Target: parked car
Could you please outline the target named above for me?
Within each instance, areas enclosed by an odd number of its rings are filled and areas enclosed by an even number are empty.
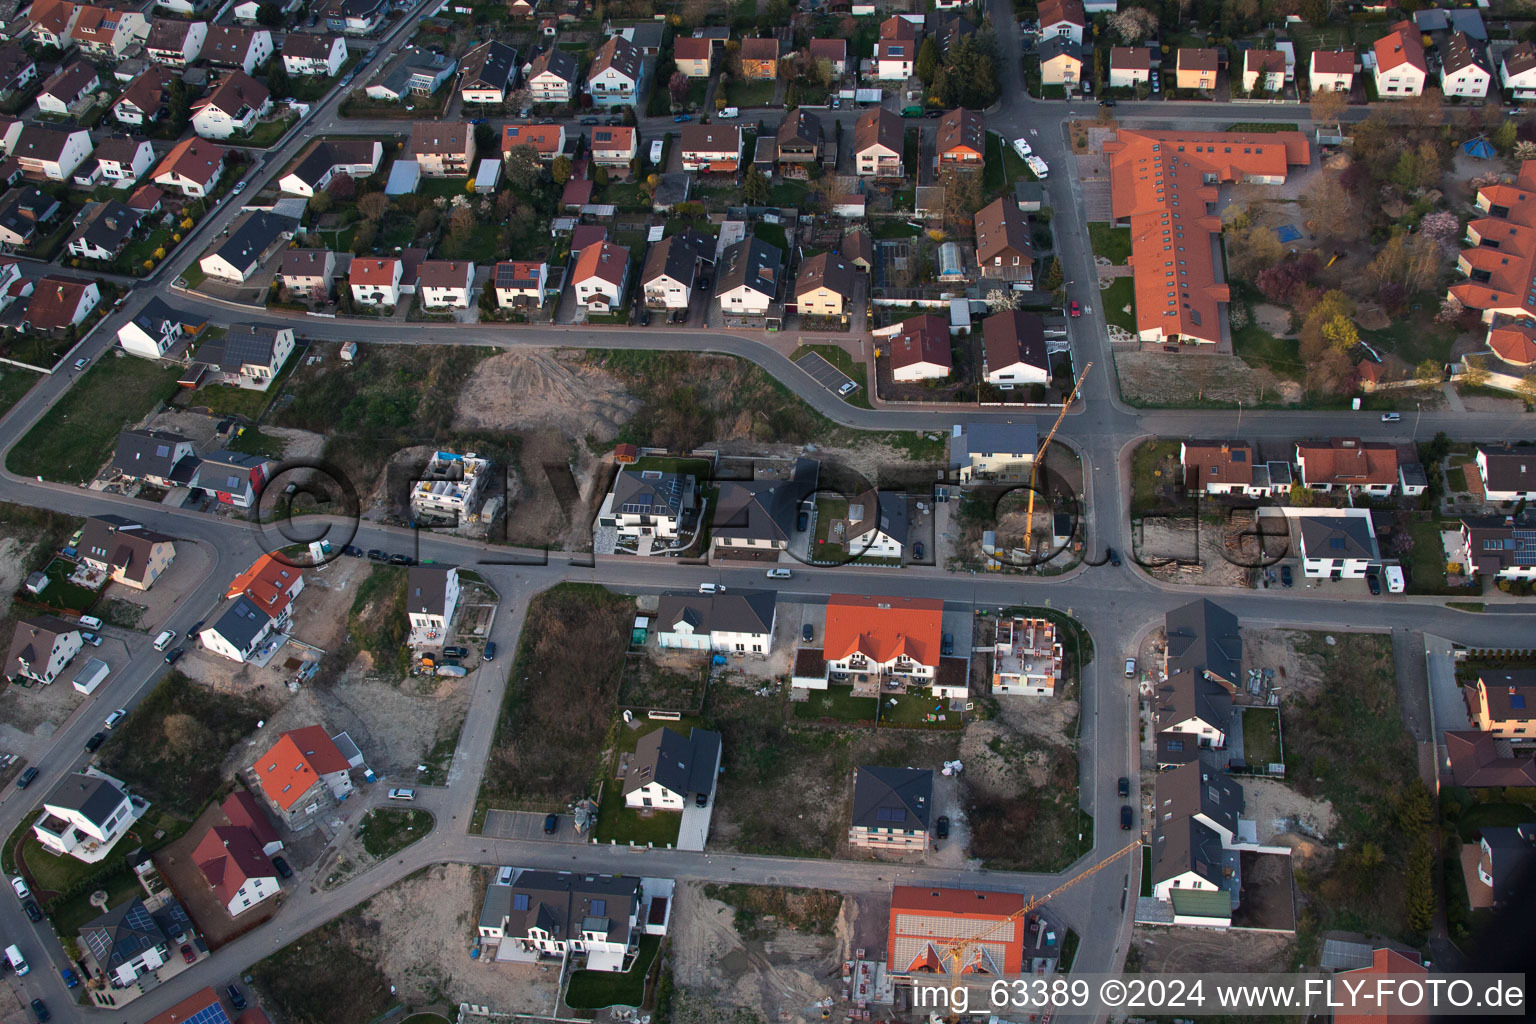
[[[195,640],[205,624],[205,620],[200,620],[187,630],[187,637],[188,641]]]
[[[1293,585],[1293,574],[1291,566],[1287,564],[1280,567],[1280,577],[1283,588],[1291,588]]]
[[[61,969],[61,976],[69,990],[80,986],[80,980],[77,974],[69,967],[65,967]]]
[[[232,187],[232,194],[237,195],[241,194],[244,190],[246,186],[246,182],[244,180],[240,180]]]
[[[79,371],[85,369],[88,364],[88,360],[85,358],[78,358],[74,364],[74,370]]]
[[[1112,108],[1116,106],[1116,101],[1112,99],[1104,99],[1100,101],[1100,107]]]
[[[708,595],[723,592],[725,589],[723,585],[712,583],[701,583],[698,589],[699,593]]]
[[[279,876],[284,879],[292,877],[293,872],[287,861],[282,856],[276,856],[272,858],[272,863]]]
[[[1381,414],[1381,422],[1386,423],[1393,423],[1400,422],[1401,418],[1401,414],[1394,412],[1390,412]]]
[[[1128,777],[1121,777],[1118,781],[1118,793],[1121,798],[1125,798],[1129,796],[1130,792],[1130,786]]]
[[[166,653],[164,658],[165,664],[172,665],[184,655],[185,649],[181,647],[177,647]]]
[[[853,381],[849,380],[839,386],[838,391],[839,396],[845,397],[857,389],[858,385]]]
[[[598,124],[599,120],[597,117],[581,117],[580,124],[584,126],[594,126]]]
[[[109,730],[113,729],[121,720],[127,716],[127,711],[124,709],[117,709],[108,716],[105,721],[105,728]]]
[[[809,512],[801,510],[797,516],[797,532],[804,532],[808,529],[809,523]]]
[[[696,793],[696,806],[702,808],[708,806],[708,793],[703,791]]]
[[[791,570],[782,568],[768,569],[765,577],[775,579],[787,579],[792,578],[792,574]]]
[[[101,646],[102,638],[97,634],[89,632],[82,632],[81,636],[83,641],[94,646]]]
[[[174,631],[167,629],[158,634],[153,644],[155,650],[160,651],[165,651],[174,641],[177,635]]]
[[[925,551],[923,543],[919,541],[914,543],[913,548],[913,553],[915,558],[921,560],[924,556],[924,551]]]
[[[1122,830],[1131,830],[1133,823],[1133,815],[1132,808],[1127,805],[1123,805],[1121,811],[1121,826]]]
[[[30,897],[31,893],[29,888],[21,877],[17,876],[11,879],[11,883],[12,887],[19,899],[24,900]]]
[[[954,644],[954,639],[952,634],[947,632],[942,634],[941,641],[941,655],[945,656],[949,656],[953,654]]]
[[[444,657],[453,658],[460,658],[467,657],[469,652],[467,648],[462,646],[447,646],[442,649],[442,653]]]
[[[404,566],[410,566],[415,564],[415,560],[410,556],[397,554],[389,555],[389,563],[393,565]]]
[[[41,921],[43,916],[38,906],[35,901],[28,899],[23,904],[24,911],[29,919],[29,920],[35,923]]]
[[[1069,305],[1069,313],[1071,317],[1076,318],[1081,317],[1082,313],[1080,303],[1076,300],[1072,300]]]
[[[183,944],[180,948],[180,952],[184,960],[188,964],[192,964],[196,962],[196,954],[190,944]]]
[[[230,984],[226,990],[230,1004],[238,1011],[243,1010],[247,1007],[247,1002],[243,993],[236,984]]]
[[[1374,596],[1379,596],[1382,589],[1379,577],[1373,573],[1369,573],[1366,577],[1369,592]]]
[[[495,657],[497,648],[495,642],[487,642],[484,648],[482,659],[487,662],[493,661]]]
[[[559,823],[559,816],[556,814],[548,814],[544,821],[543,830],[545,835],[554,835],[558,831]]]
[[[802,632],[802,642],[809,643],[813,641],[814,637],[813,625],[807,623],[803,625]]]
[[[51,1020],[51,1014],[43,1000],[34,998],[31,1002],[31,1008],[34,1015],[39,1024],[43,1024]]]
[[[343,554],[352,557],[364,557],[364,550],[354,545],[346,545],[343,549]]]
[[[86,752],[94,752],[100,748],[107,738],[106,732],[97,732],[88,739],[85,744],[85,748]]]
[[[1112,548],[1107,548],[1107,557],[1110,564],[1114,567],[1118,567],[1122,564],[1120,556],[1116,549]]]
[[[1137,667],[1137,663],[1135,658],[1127,658],[1125,662],[1125,676],[1130,679],[1136,675]]]
[[[370,549],[367,553],[367,558],[372,561],[379,562],[384,562],[388,561],[388,555],[380,549]]]
[[[680,114],[674,117],[674,123],[681,123],[690,122],[692,119],[692,115],[688,114]]]
[[[16,785],[17,789],[23,789],[27,788],[39,773],[37,767],[28,767],[21,775],[18,779]]]
[[[414,801],[415,795],[414,790],[410,788],[394,788],[389,791],[388,795],[389,799],[409,802]]]
[[[947,839],[950,833],[950,819],[946,816],[940,816],[936,819],[935,828],[935,834],[937,839]]]

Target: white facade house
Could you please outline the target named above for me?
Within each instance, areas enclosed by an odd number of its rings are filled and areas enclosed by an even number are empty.
[[[349,285],[354,302],[368,306],[396,306],[400,299],[402,290],[403,262],[398,259],[355,258],[350,268]]]
[[[503,309],[514,308],[519,305],[531,305],[542,308],[548,283],[549,267],[546,262],[526,261],[503,261],[495,265],[492,280],[498,307]]]
[[[316,76],[331,77],[337,75],[347,58],[347,47],[343,36],[321,36],[304,33],[297,33],[288,35],[282,51],[284,68],[291,76]]]
[[[1303,565],[1303,574],[1309,578],[1348,579],[1363,579],[1371,567],[1382,564],[1371,512],[1367,509],[1285,509],[1293,524]]]
[[[423,308],[449,308],[468,309],[476,270],[474,262],[465,261],[428,260],[419,264],[418,291]]]
[[[607,40],[598,51],[587,74],[586,89],[596,107],[607,107],[636,103],[642,72],[643,58],[640,49],[623,36],[615,35]]]
[[[1513,503],[1521,501],[1536,501],[1536,448],[1479,446],[1476,457],[1478,472],[1484,488],[1485,500],[1491,503]]]
[[[641,887],[652,888],[652,880],[629,876],[584,874],[539,870],[521,870],[512,881],[510,869],[502,869],[507,877],[488,886],[477,928],[480,936],[494,952],[496,962],[537,963],[544,960],[564,961],[579,958],[585,970],[615,972],[628,970],[634,963],[641,935],[664,933],[650,927],[642,910],[653,904]]]
[[[445,641],[462,593],[457,567],[415,566],[409,570],[407,580],[407,610],[413,645],[440,645]]]
[[[765,655],[772,651],[776,611],[776,593],[772,591],[733,591],[712,595],[672,593],[661,596],[655,620],[658,645],[663,648],[740,654]]]
[[[1374,43],[1376,65],[1374,73],[1378,97],[1384,99],[1415,97],[1422,94],[1428,75],[1428,65],[1418,29],[1409,20],[1393,25],[1391,32]]]
[[[590,310],[608,311],[619,308],[628,282],[629,254],[627,248],[604,241],[584,248],[578,260],[572,277],[577,302]]]
[[[557,47],[553,47],[534,59],[525,69],[525,83],[535,103],[569,103],[574,96],[577,79],[577,67],[575,59],[569,54]]]
[[[1507,97],[1514,100],[1527,100],[1536,99],[1536,43],[1522,42],[1504,52],[1500,64],[1500,76]]]
[[[418,521],[429,519],[448,519],[458,524],[480,510],[493,461],[472,453],[461,454],[437,450],[429,461],[422,478],[413,484],[410,496],[411,515]]]
[[[1481,98],[1486,97],[1494,76],[1483,45],[1472,39],[1464,32],[1454,32],[1444,49],[1441,71],[1441,86],[1444,97]]]
[[[89,132],[83,129],[36,124],[27,124],[21,131],[11,149],[10,156],[15,158],[23,171],[54,181],[67,182],[79,167],[90,155],[93,149]]]
[[[274,616],[247,596],[241,595],[234,600],[214,624],[206,627],[198,634],[200,642],[206,650],[230,660],[243,663],[251,660],[268,639],[285,628],[290,620],[290,609],[287,604]]]
[[[236,71],[225,76],[210,93],[193,104],[192,126],[195,132],[204,138],[227,139],[239,134],[249,134],[261,118],[270,113],[272,106],[270,95],[266,87],[242,72]]]
[[[676,540],[687,518],[696,514],[699,499],[697,483],[692,475],[626,467],[619,471],[599,513],[599,525],[613,528],[621,539],[657,538],[663,540]]]
[[[33,833],[45,849],[57,855],[67,855],[86,863],[98,863],[107,857],[118,842],[149,806],[145,801],[132,799],[119,781],[92,771],[70,774],[44,801],[42,813],[33,824]]]
[[[270,859],[263,853],[262,846],[249,828],[231,825],[212,827],[194,850],[192,856],[219,901],[233,918],[280,892],[280,881]]]
[[[1079,0],[1042,0],[1037,9],[1040,39],[1059,37],[1068,40],[1075,46],[1082,46],[1087,23],[1084,6]]]
[[[5,671],[6,676],[21,676],[46,684],[53,682],[81,649],[83,641],[77,625],[51,615],[40,615],[19,621],[15,627]]]
[[[1310,56],[1309,83],[1312,92],[1349,92],[1353,84],[1356,56],[1353,50],[1343,51],[1313,50]]]
[[[161,300],[153,298],[134,318],[123,325],[117,332],[118,344],[129,354],[150,359],[161,359],[183,336],[182,318],[171,311]]]
[[[624,782],[625,806],[637,809],[682,810],[691,799],[702,795],[706,803],[712,794],[718,773],[722,748],[720,734],[694,727],[687,737],[664,726],[640,738]]]
[[[147,139],[119,136],[103,139],[96,149],[95,154],[102,176],[109,181],[117,183],[122,187],[138,181],[152,166],[154,153],[152,144]]]

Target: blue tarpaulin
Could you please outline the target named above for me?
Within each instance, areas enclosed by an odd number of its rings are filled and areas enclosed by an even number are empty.
[[[1284,225],[1278,229],[1277,233],[1279,240],[1283,243],[1287,243],[1300,239],[1302,234],[1299,229],[1291,225]]]
[[[1465,142],[1462,146],[1463,151],[1471,156],[1482,159],[1491,159],[1495,153],[1494,149],[1487,139],[1481,136]]]

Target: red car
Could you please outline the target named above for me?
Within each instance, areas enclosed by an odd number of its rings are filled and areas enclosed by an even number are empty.
[[[1081,305],[1075,300],[1069,304],[1069,312],[1071,317],[1076,318],[1081,317]]]
[[[191,964],[195,963],[196,959],[195,953],[190,945],[184,945],[179,949],[186,963]]]

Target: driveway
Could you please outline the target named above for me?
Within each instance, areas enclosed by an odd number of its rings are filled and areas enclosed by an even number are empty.
[[[578,843],[584,841],[575,831],[574,818],[568,814],[559,815],[557,831],[553,836],[545,836],[544,831],[545,813],[499,810],[488,810],[482,832],[483,836],[506,839],[545,840],[551,842]]]
[[[715,791],[716,787],[712,786],[706,806],[700,807],[690,799],[683,808],[677,843],[678,849],[697,852],[704,851],[715,801]],[[723,750],[718,752],[715,767],[715,777],[718,777]]]

